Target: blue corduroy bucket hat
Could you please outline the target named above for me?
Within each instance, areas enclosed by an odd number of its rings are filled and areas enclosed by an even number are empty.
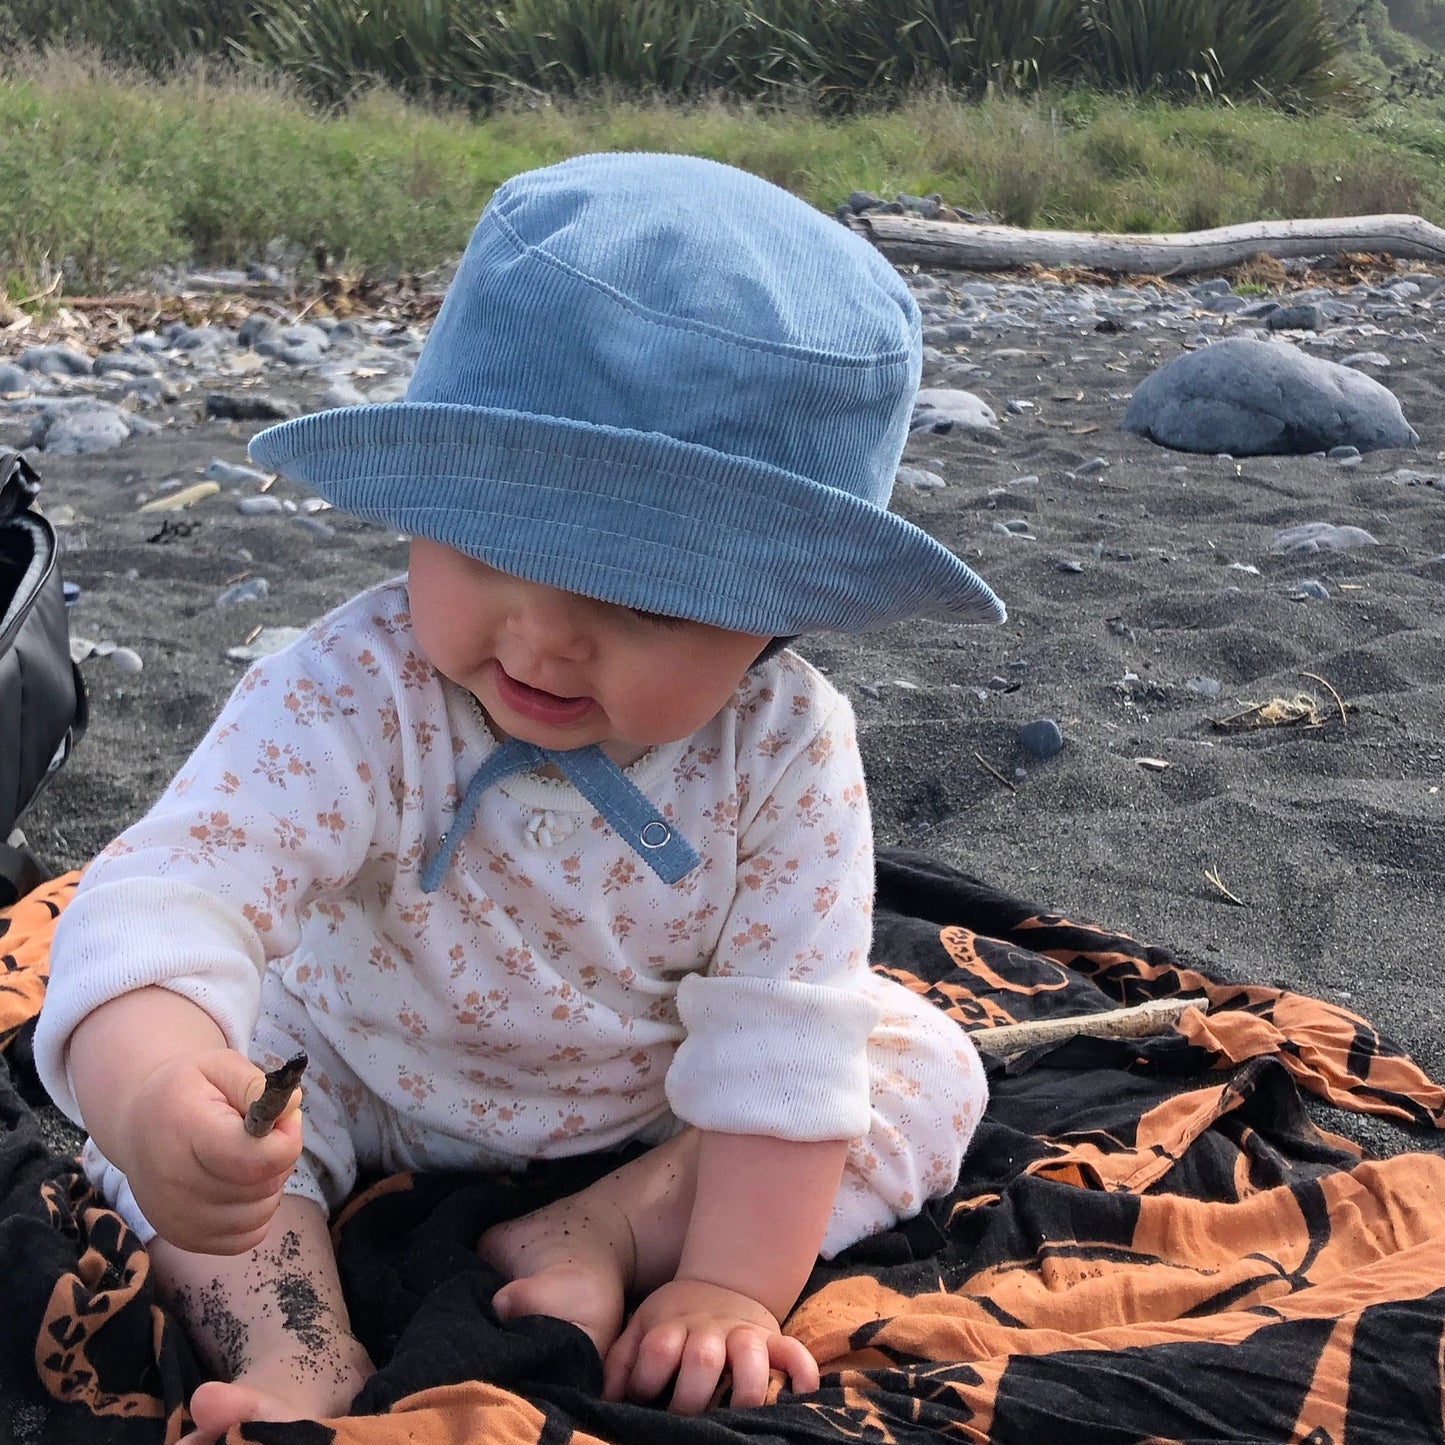
[[[326,410],[261,431],[249,445],[256,462],[307,485],[341,509],[453,547],[514,575],[619,604],[764,635],[872,630],[913,615],[960,622],[1002,622],[1005,608],[979,575],[923,531],[887,510],[921,372],[920,313],[894,269],[866,242],[782,189],[735,168],[696,157],[626,153],[582,156],[508,180],[486,206],[420,356],[404,402]]]

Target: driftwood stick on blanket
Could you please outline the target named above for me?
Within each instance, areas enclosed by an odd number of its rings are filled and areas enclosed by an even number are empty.
[[[1035,263],[1047,266],[1079,267],[1120,274],[1178,275],[1237,265],[1262,252],[1277,258],[1311,256],[1341,252],[1387,253],[1393,256],[1445,263],[1445,230],[1416,215],[1400,214],[1251,222],[1185,233],[1121,234],[1024,229],[999,225],[936,221],[897,215],[863,214],[849,218],[848,224],[872,242],[890,261],[918,263],[931,270],[1007,270]]]
[[[1015,1054],[1036,1046],[1060,1042],[1076,1036],[1115,1038],[1136,1038],[1166,1033],[1191,1008],[1207,1009],[1204,999],[1180,998],[1152,1000],[1136,1006],[1100,1012],[973,1029],[968,1033],[979,1050],[998,1055]]]

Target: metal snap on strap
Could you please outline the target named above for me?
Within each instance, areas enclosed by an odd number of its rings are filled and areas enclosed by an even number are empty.
[[[651,849],[665,846],[672,836],[669,828],[659,820],[653,819],[643,826],[640,833],[640,840],[644,846]]]

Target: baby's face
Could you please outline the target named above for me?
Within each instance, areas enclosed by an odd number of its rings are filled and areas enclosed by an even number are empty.
[[[548,748],[567,749],[598,743],[614,760],[626,766],[652,746],[688,736],[721,710],[770,638],[689,621],[662,618],[513,577],[442,544],[416,538],[410,546],[409,590],[413,627],[422,650],[439,672],[474,694],[499,732]]]

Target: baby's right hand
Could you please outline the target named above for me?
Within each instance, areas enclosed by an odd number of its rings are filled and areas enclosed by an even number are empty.
[[[145,1078],[129,1102],[123,1146],[111,1160],[125,1172],[136,1201],[159,1235],[176,1247],[196,1254],[242,1255],[262,1242],[302,1146],[300,1107],[293,1103],[264,1138],[248,1135],[243,1122],[246,1107],[264,1088],[264,1072],[238,1051],[217,1049],[164,1062]]]

